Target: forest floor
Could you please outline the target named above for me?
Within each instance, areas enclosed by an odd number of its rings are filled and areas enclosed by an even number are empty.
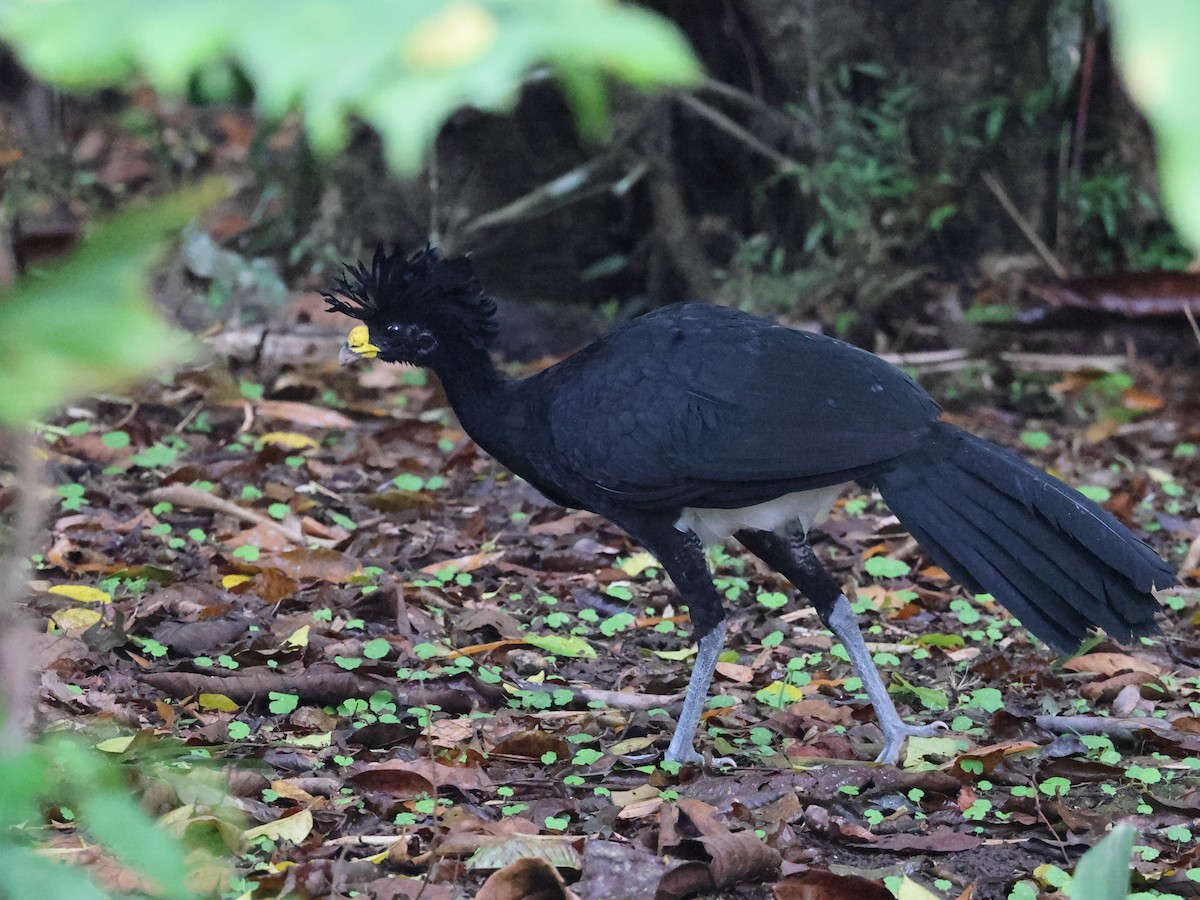
[[[711,558],[732,622],[698,745],[737,768],[673,767],[660,763],[695,655],[687,615],[655,560],[601,518],[556,507],[480,452],[457,425],[437,384],[419,371],[383,365],[338,368],[339,335],[296,337],[318,351],[284,362],[251,337],[252,364],[213,349],[207,361],[126,393],[75,402],[36,430],[48,512],[37,540],[28,603],[41,632],[27,650],[39,684],[36,730],[75,733],[113,758],[161,825],[200,846],[191,886],[201,895],[408,898],[668,898],[690,896],[830,900],[959,898],[1020,900],[1058,896],[1078,858],[1118,821],[1137,827],[1135,889],[1145,896],[1200,897],[1200,376],[1131,360],[1126,373],[1106,374],[1063,360],[1058,373],[993,391],[984,380],[927,383],[937,398],[972,397],[950,417],[1085,489],[1182,570],[1182,586],[1163,593],[1162,634],[1125,648],[1103,639],[1072,659],[1057,659],[989,598],[972,597],[929,561],[873,494],[847,493],[815,537],[817,551],[850,592],[876,659],[905,717],[949,724],[944,735],[910,741],[899,766],[878,765],[875,716],[841,649],[786,583],[729,547]],[[173,180],[183,158],[207,151],[251,181],[252,130],[242,117],[217,116],[221,139],[180,141],[190,130],[147,125],[150,137],[81,129],[70,163],[121,202]],[[130,870],[99,851],[68,809],[52,810],[40,841],[52,855],[85,864],[109,890],[154,893]],[[47,219],[40,232],[25,228],[25,263],[53,255],[76,238],[80,221]],[[314,295],[294,295],[280,321],[326,323]],[[19,474],[0,465],[0,513],[10,515],[22,487]],[[1013,387],[1041,395],[1038,420],[1014,411]],[[214,307],[193,318],[172,309],[197,330],[229,313]],[[225,220],[213,246],[247,223]]]
[[[929,561],[872,493],[848,493],[816,536],[818,552],[851,590],[865,633],[904,716],[949,724],[943,736],[910,741],[900,766],[878,765],[875,716],[840,648],[785,582],[731,548],[711,555],[732,623],[698,745],[737,768],[665,767],[660,763],[693,659],[687,617],[657,563],[605,520],[554,506],[480,452],[458,427],[436,382],[417,370],[384,365],[338,368],[335,342],[304,364],[240,366],[221,358],[128,393],[75,404],[40,430],[55,511],[38,543],[31,605],[44,631],[30,651],[40,675],[39,727],[75,731],[131,767],[149,809],[217,850],[193,882],[204,893],[376,897],[761,897],[827,899],[888,897],[908,878],[907,896],[986,900],[1056,895],[1080,855],[1119,820],[1137,827],[1135,890],[1195,897],[1200,808],[1200,605],[1194,551],[1181,588],[1164,593],[1163,634],[1125,648],[1104,639],[1072,659],[1056,659],[993,601],[969,595]],[[984,404],[953,420],[1022,453],[1104,503],[1178,568],[1197,539],[1200,464],[1196,374],[1139,369],[1135,378],[1068,372],[1047,388],[1059,412],[1035,422]],[[89,862],[104,883],[128,886],[128,873],[104,856],[86,855],[68,820],[48,831],[47,844]]]

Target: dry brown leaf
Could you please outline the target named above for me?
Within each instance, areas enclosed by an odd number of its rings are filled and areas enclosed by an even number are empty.
[[[790,875],[771,886],[775,900],[894,900],[892,893],[881,882],[850,875],[837,875],[829,871],[816,869],[795,875]]]
[[[272,563],[289,577],[299,580],[306,579],[314,579],[335,583],[344,583],[360,571],[359,563],[354,557],[328,548],[301,548],[275,554],[271,558]]]
[[[577,896],[567,888],[555,868],[543,860],[535,858],[524,858],[506,866],[489,877],[476,895],[476,900],[578,900]]]
[[[390,760],[368,765],[354,772],[350,777],[355,783],[372,790],[389,791],[389,784],[396,784],[402,791],[417,783],[407,776],[417,776],[429,786],[425,789],[425,793],[433,794],[433,786],[450,786],[464,791],[477,790],[491,790],[492,782],[480,768],[444,765],[425,758],[421,758],[412,761]]]
[[[258,414],[264,418],[289,421],[300,425],[325,429],[346,429],[354,427],[354,421],[337,411],[300,402],[272,400],[260,400],[255,405]]]
[[[1114,652],[1101,652],[1073,658],[1064,663],[1064,667],[1070,671],[1093,673],[1111,676],[1121,672],[1135,671],[1158,675],[1165,674],[1163,667],[1142,658]]]
[[[504,552],[491,552],[489,553],[477,553],[435,563],[423,567],[419,570],[424,574],[434,575],[448,568],[458,573],[471,572],[497,561],[503,557]]]
[[[716,666],[716,673],[728,680],[743,684],[748,684],[753,681],[754,675],[754,669],[749,666],[733,663],[719,662]]]

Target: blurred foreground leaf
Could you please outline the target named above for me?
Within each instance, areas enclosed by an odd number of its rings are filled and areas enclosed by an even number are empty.
[[[614,76],[638,87],[689,83],[699,77],[699,67],[686,41],[672,23],[645,8],[603,0],[364,0],[349,4],[331,0],[194,0],[172,3],[147,3],[142,0],[0,0],[0,36],[13,44],[25,65],[41,78],[59,86],[81,88],[121,84],[138,75],[168,94],[237,83],[218,72],[231,64],[252,82],[260,112],[275,119],[294,108],[302,109],[310,138],[317,151],[331,154],[346,143],[351,115],[365,119],[382,134],[389,161],[402,172],[415,170],[440,126],[457,109],[468,104],[501,111],[511,107],[523,80],[538,65],[548,64],[559,80],[584,132],[598,133],[606,128],[603,77]]]
[[[1129,91],[1149,120],[1155,133],[1164,203],[1184,239],[1195,250],[1200,250],[1200,104],[1194,91],[1200,80],[1200,55],[1195,50],[1200,41],[1200,4],[1193,0],[1108,0],[1114,23],[1115,46]]]
[[[25,747],[17,754],[0,755],[0,853],[0,897],[16,900],[88,900],[113,896],[92,885],[87,869],[57,861],[37,849],[47,808],[68,808],[76,813],[75,827],[80,830],[81,842],[96,843],[131,870],[154,880],[156,897],[189,900],[194,896],[189,886],[188,851],[193,848],[179,841],[146,814],[131,791],[122,766],[70,739],[55,737]],[[224,794],[218,794],[213,806],[223,801]],[[142,766],[144,776],[151,770]]]
[[[1076,867],[1074,877],[1066,892],[1074,900],[1126,900],[1129,894],[1130,882],[1130,859],[1135,833],[1133,828],[1127,824],[1120,824],[1082,857]]]
[[[223,182],[211,181],[148,205],[135,206],[114,219],[97,227],[83,245],[64,259],[24,279],[16,288],[0,294],[0,424],[19,425],[74,397],[114,389],[170,363],[178,363],[186,357],[187,339],[167,326],[148,301],[144,282],[146,265],[159,242],[227,191]]]

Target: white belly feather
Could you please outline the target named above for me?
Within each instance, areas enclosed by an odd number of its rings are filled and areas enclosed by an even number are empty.
[[[733,509],[685,508],[675,525],[680,531],[694,531],[706,546],[719,544],[728,536],[741,529],[754,529],[766,531],[778,531],[794,523],[799,524],[805,533],[813,526],[824,519],[845,485],[841,484],[812,490],[793,492],[753,506]]]

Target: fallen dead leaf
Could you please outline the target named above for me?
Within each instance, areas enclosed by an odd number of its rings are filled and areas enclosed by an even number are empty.
[[[1136,671],[1159,675],[1164,674],[1164,668],[1144,658],[1114,652],[1100,652],[1072,658],[1063,664],[1068,671],[1093,673],[1112,676],[1120,672]]]
[[[255,405],[258,414],[264,418],[283,420],[310,427],[324,429],[347,429],[354,426],[354,421],[337,411],[300,402],[272,400],[260,400]]]
[[[790,875],[771,886],[775,900],[894,900],[892,893],[880,882],[852,875],[838,875],[826,870],[815,869],[796,875]]]
[[[578,900],[577,896],[569,890],[555,868],[543,860],[535,858],[524,858],[514,862],[490,876],[477,893],[476,900]]]

